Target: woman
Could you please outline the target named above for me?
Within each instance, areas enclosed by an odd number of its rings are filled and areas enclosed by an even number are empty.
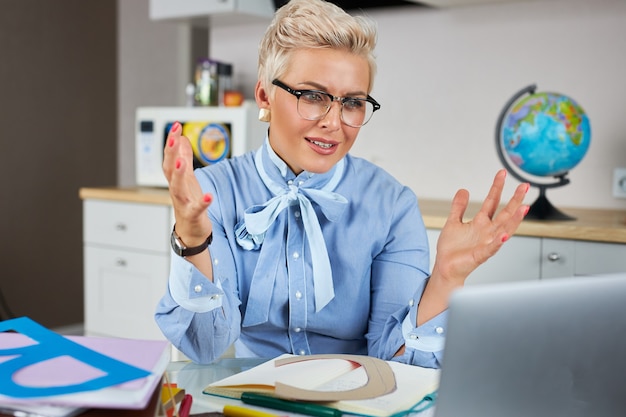
[[[373,52],[377,34],[371,21],[351,15],[323,0],[293,0],[277,11],[260,45],[258,75],[255,96],[262,120],[270,122],[267,137],[262,149],[192,172],[192,150],[178,123],[171,128],[164,156],[164,171],[169,183],[176,221],[172,240],[177,256],[173,254],[168,289],[157,309],[156,320],[167,338],[193,361],[207,364],[220,356],[234,342],[237,356],[274,357],[286,352],[297,354],[336,353],[364,354],[429,367],[440,367],[448,297],[476,267],[493,255],[517,228],[529,208],[522,204],[528,185],[520,185],[505,208],[496,215],[505,178],[505,171],[498,172],[480,212],[470,223],[461,221],[470,196],[462,189],[454,196],[450,216],[441,233],[431,276],[426,232],[414,193],[375,165],[349,154],[360,129],[380,106],[370,95],[375,71]]]

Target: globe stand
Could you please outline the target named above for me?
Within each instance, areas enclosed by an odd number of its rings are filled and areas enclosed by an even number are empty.
[[[576,219],[560,211],[550,203],[546,196],[546,189],[562,186],[571,182],[566,178],[567,172],[555,177],[558,181],[555,183],[550,183],[546,184],[534,182],[527,179],[515,171],[505,156],[500,141],[500,136],[504,119],[511,106],[521,97],[526,94],[534,94],[537,86],[533,84],[526,87],[517,92],[505,105],[498,119],[496,130],[496,148],[499,158],[506,169],[518,180],[539,188],[539,196],[530,207],[525,219],[542,220],[574,220]]]
[[[546,191],[547,187],[542,185],[532,184],[538,186],[540,192],[538,197],[530,207],[525,219],[544,220],[574,220],[577,219],[564,213],[552,205],[546,196]]]

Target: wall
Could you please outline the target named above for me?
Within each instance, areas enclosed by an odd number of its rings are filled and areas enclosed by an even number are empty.
[[[135,109],[140,106],[184,105],[185,101],[184,88],[189,79],[191,32],[189,27],[169,22],[154,22],[149,19],[149,0],[139,0],[127,1],[117,0],[118,8],[118,30],[117,53],[120,61],[117,70],[119,95],[117,108],[118,120],[118,177],[117,184],[121,186],[130,186],[135,184]]]
[[[0,113],[2,161],[0,165],[0,289],[12,313],[18,316],[28,316],[47,326],[71,325],[83,321],[82,205],[78,195],[79,188],[86,185],[97,186],[114,184],[116,177],[116,104],[117,96],[116,67],[116,0],[89,2],[78,0],[3,0],[0,15]]]
[[[552,0],[537,2],[514,2],[507,4],[487,4],[447,9],[401,8],[368,10],[368,14],[376,20],[379,28],[378,61],[378,78],[372,94],[382,105],[382,109],[362,131],[353,152],[380,164],[413,189],[422,198],[450,199],[458,187],[469,188],[472,200],[482,199],[494,174],[501,166],[495,150],[495,124],[502,108],[513,93],[535,82],[540,90],[564,93],[579,102],[589,115],[592,129],[592,143],[586,158],[570,173],[571,185],[548,191],[548,198],[557,206],[626,208],[626,200],[612,198],[611,182],[613,167],[626,167],[626,132],[622,105],[626,92],[624,46],[626,42],[626,2],[619,0]],[[210,48],[214,57],[234,62],[242,88],[251,96],[256,74],[256,48],[265,28],[265,23],[246,26],[217,28],[212,31]],[[511,193],[517,182],[513,177],[507,186],[507,193]],[[527,200],[531,203],[537,193],[534,189]]]
[[[495,151],[495,126],[502,107],[513,94],[529,84],[536,83],[539,90],[564,93],[578,101],[590,116],[593,142],[586,157],[570,174],[571,185],[548,191],[548,197],[556,206],[626,208],[626,200],[612,198],[611,182],[613,167],[626,167],[626,131],[623,127],[622,102],[626,94],[626,83],[622,74],[626,64],[623,46],[626,41],[626,3],[620,0],[575,0],[521,1],[504,4],[485,4],[445,9],[402,7],[386,9],[370,9],[366,12],[377,21],[379,32],[377,81],[372,94],[384,107],[361,132],[353,153],[375,161],[412,188],[422,198],[450,199],[458,187],[469,188],[472,200],[482,200],[494,173],[502,167]],[[257,45],[266,27],[266,22],[233,27],[215,27],[211,31],[209,48],[213,57],[234,63],[235,81],[251,99],[256,78]],[[169,56],[169,61],[150,66],[152,78],[159,77],[157,93],[162,104],[182,104],[180,74],[188,75],[188,63],[181,61],[177,73],[167,74],[177,52],[163,28],[167,23],[147,23],[147,0],[141,0],[146,13],[124,17],[132,26],[133,37],[140,36],[148,61],[156,54]],[[133,135],[131,114],[135,105],[154,104],[155,100],[138,100],[145,89],[125,99],[122,84],[120,112],[120,184],[133,183]],[[149,67],[134,60],[126,64],[122,58],[121,71],[131,79],[140,78],[136,66]],[[161,35],[156,41],[142,34],[144,30]],[[505,191],[511,193],[517,181],[511,177]],[[130,6],[121,2],[122,19]],[[537,193],[533,189],[527,199],[531,203]],[[121,30],[129,25],[121,20]]]

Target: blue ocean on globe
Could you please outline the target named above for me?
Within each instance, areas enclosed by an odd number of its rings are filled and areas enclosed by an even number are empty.
[[[552,93],[539,93],[529,95],[512,106],[511,110],[505,117],[501,134],[501,138],[503,149],[511,161],[519,168],[526,173],[537,176],[558,176],[566,173],[577,165],[585,156],[589,148],[591,136],[589,119],[583,109],[572,99],[564,95]]]

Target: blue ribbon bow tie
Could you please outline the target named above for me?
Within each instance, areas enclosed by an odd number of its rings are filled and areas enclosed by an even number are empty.
[[[316,313],[324,308],[334,297],[333,280],[329,257],[320,225],[312,201],[316,203],[328,221],[337,221],[347,206],[348,200],[339,194],[332,192],[343,174],[344,160],[339,161],[329,182],[319,189],[315,188],[302,187],[293,183],[281,184],[271,179],[263,167],[263,147],[255,154],[255,164],[262,181],[275,196],[264,204],[250,207],[244,213],[244,222],[237,227],[236,234],[238,243],[245,249],[252,250],[261,246],[261,250],[251,284],[243,325],[248,326],[264,323],[268,320],[270,302],[280,259],[276,254],[284,252],[284,241],[276,239],[264,242],[265,235],[270,227],[286,227],[284,221],[275,222],[282,211],[292,205],[299,205],[312,259]],[[269,153],[271,147],[266,143]]]

